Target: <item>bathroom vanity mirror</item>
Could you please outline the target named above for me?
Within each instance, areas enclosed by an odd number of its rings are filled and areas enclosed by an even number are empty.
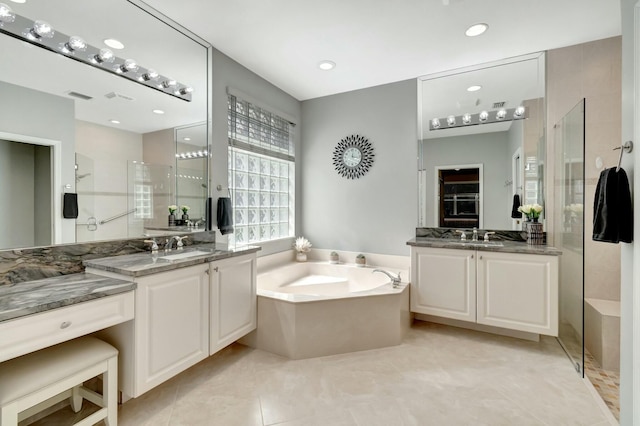
[[[419,99],[419,227],[478,228],[502,230],[522,230],[521,218],[511,218],[516,194],[521,204],[544,204],[544,171],[545,153],[544,120],[544,54],[533,54],[501,61],[422,77],[418,81]]]
[[[13,12],[20,17],[44,21],[60,34],[81,37],[93,49],[110,49],[117,58],[132,59],[146,70],[152,69],[191,88],[189,101],[71,58],[91,51],[76,50],[70,55],[44,49],[0,31],[0,48],[3,58],[0,70],[0,200],[0,249],[140,237],[150,229],[167,228],[170,204],[189,204],[189,217],[200,221],[199,229],[204,230],[205,207],[208,194],[208,156],[211,130],[208,115],[211,46],[180,28],[174,28],[141,1],[59,0],[30,0],[25,3],[8,3]],[[115,39],[124,45],[122,49],[107,46],[108,39]],[[180,152],[196,153],[197,158],[178,159]],[[182,134],[194,130],[193,144]],[[77,194],[77,219],[73,207],[73,194]],[[116,58],[113,67],[124,65]],[[32,33],[32,29],[24,28],[24,34]]]

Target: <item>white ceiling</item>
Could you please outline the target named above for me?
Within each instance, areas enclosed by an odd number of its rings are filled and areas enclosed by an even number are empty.
[[[144,0],[150,5],[206,40],[219,50],[299,100],[305,100],[412,78],[419,76],[544,50],[620,35],[620,5],[618,0],[295,0],[181,0]],[[465,37],[464,32],[467,27],[478,22],[488,23],[490,28],[484,35],[473,38]],[[332,60],[338,65],[333,71],[322,71],[316,65],[322,60]]]

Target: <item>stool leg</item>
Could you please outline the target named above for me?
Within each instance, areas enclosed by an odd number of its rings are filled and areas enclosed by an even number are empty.
[[[77,413],[81,410],[83,401],[83,399],[79,391],[80,391],[80,386],[82,385],[77,385],[72,388],[71,405],[72,408],[75,413]]]
[[[15,405],[8,405],[0,408],[0,426],[17,426],[18,422],[18,414],[19,414]]]
[[[117,407],[118,403],[117,398],[117,377],[118,373],[117,362],[117,357],[113,357],[107,361],[107,371],[103,375],[103,397],[104,405],[107,409],[107,416],[105,420],[104,419],[106,426],[117,426]]]

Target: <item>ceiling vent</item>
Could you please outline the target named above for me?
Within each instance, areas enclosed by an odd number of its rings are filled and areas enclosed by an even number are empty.
[[[84,100],[89,100],[93,99],[93,97],[80,93],[73,91],[69,91],[67,92],[66,92],[69,96]]]
[[[500,101],[502,102],[497,102],[493,103],[493,104],[492,108],[494,109],[498,108],[502,108],[506,105],[506,101]]]
[[[115,92],[110,92],[105,95],[105,97],[109,99],[113,99],[117,98],[129,101],[135,101],[135,98],[119,93]]]

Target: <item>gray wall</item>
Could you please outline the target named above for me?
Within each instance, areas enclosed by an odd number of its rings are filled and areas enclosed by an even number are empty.
[[[483,164],[483,228],[504,230],[511,229],[511,221],[510,217],[511,209],[511,186],[505,186],[505,180],[510,179],[511,173],[508,132],[494,132],[481,134],[423,140],[423,166],[426,174],[425,179],[426,183],[425,187],[427,204],[426,215],[426,226],[435,226],[435,167],[440,166],[474,164]]]
[[[634,318],[634,311],[640,310],[640,250],[635,249],[635,243],[630,244],[621,244],[621,325],[620,393],[621,413],[620,422],[621,426],[640,425],[640,363],[640,355],[638,351],[640,346],[640,321]],[[634,67],[634,54],[639,47],[634,44],[634,21],[636,0],[621,0],[622,28],[622,128],[621,141],[634,140],[634,133],[637,137],[639,123],[634,123],[634,116],[640,106],[634,106],[634,97],[638,96],[639,88],[634,85],[635,74],[640,71]],[[632,188],[640,185],[640,176],[635,173],[634,164],[640,161],[640,150],[636,148],[632,154],[624,156],[622,167],[628,172]],[[635,197],[634,216],[635,225],[634,240],[638,241],[640,234],[640,208]]]
[[[0,140],[0,198],[4,207],[0,209],[0,248],[29,247],[34,245],[34,149],[32,145],[8,141]]]
[[[51,228],[52,208],[52,191],[53,187],[52,176],[52,148],[45,146],[33,146],[34,154],[34,166],[35,170],[34,181],[34,203],[35,207],[34,216],[34,246],[40,246],[47,245],[52,243],[52,232]]]
[[[415,79],[311,100],[302,103],[304,149],[302,155],[302,231],[316,248],[400,255],[409,255],[409,249],[405,242],[414,237],[417,218],[417,88]],[[375,154],[374,163],[368,174],[359,179],[349,180],[337,174],[332,163],[333,149],[341,139],[352,134],[358,134],[367,138],[373,146]]]
[[[302,153],[301,139],[300,134],[302,130],[301,105],[299,101],[217,50],[213,48],[213,103],[211,112],[213,125],[212,158],[210,165],[210,189],[213,200],[214,213],[218,197],[227,196],[228,181],[227,172],[228,168],[227,161],[228,131],[227,118],[228,114],[227,99],[227,86],[248,94],[259,105],[265,107],[273,112],[288,115],[297,125],[294,130],[294,137],[296,161],[296,182],[300,182],[301,172],[300,160]],[[293,239],[284,239],[279,241],[262,244],[263,248],[259,255],[263,255],[278,251],[291,249]],[[295,193],[296,213],[296,234],[301,234],[301,185],[297,184]],[[227,238],[218,233],[216,241],[225,242]],[[216,185],[221,185],[222,191],[217,191]],[[216,225],[214,216],[214,230]]]
[[[75,114],[73,100],[1,82],[0,83],[0,131],[22,135],[61,141],[62,145],[61,185],[70,184],[75,187],[75,125],[74,118]],[[75,219],[62,219],[62,242],[75,242]],[[62,211],[53,213],[61,217]],[[1,202],[7,203],[6,199]]]

